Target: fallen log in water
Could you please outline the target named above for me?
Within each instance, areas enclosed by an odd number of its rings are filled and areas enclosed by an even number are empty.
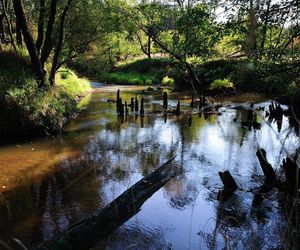
[[[75,224],[51,241],[45,243],[37,249],[89,249],[101,240],[105,238],[121,225],[134,215],[139,212],[140,208],[146,200],[162,187],[172,178],[176,176],[176,168],[170,164],[175,158],[175,157],[166,163],[131,187],[108,205],[89,218],[81,221]]]

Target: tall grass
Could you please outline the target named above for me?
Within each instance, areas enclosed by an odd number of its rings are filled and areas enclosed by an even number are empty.
[[[61,131],[64,124],[77,110],[77,103],[85,94],[92,89],[88,80],[79,78],[74,72],[64,69],[56,75],[57,86],[53,87],[48,87],[48,89],[39,89],[28,63],[25,58],[9,53],[0,53],[0,104],[1,108],[0,113],[0,137],[3,138],[26,136],[31,133],[37,134],[47,134]]]

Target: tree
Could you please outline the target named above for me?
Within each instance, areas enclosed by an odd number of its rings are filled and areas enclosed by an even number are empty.
[[[30,56],[32,67],[37,78],[38,84],[40,87],[44,87],[45,83],[45,77],[41,62],[39,58],[37,49],[31,33],[28,26],[26,15],[23,2],[22,0],[13,0],[13,5],[17,20],[20,26],[28,52]]]

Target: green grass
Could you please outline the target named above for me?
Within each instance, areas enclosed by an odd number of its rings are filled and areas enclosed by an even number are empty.
[[[117,84],[139,85],[144,85],[159,84],[160,82],[160,76],[155,75],[145,74],[133,72],[123,73],[125,72],[115,72],[111,73],[107,73],[103,75],[104,78],[107,82]]]
[[[219,90],[223,88],[234,88],[234,84],[228,79],[218,79],[214,80],[211,84],[210,87],[211,90]]]
[[[173,77],[173,70],[176,63],[174,60],[167,58],[160,58],[156,59],[143,59],[124,61],[118,64],[118,65],[113,72],[103,73],[100,77],[101,80],[116,84],[142,85],[161,84],[164,77],[168,75],[168,76]]]
[[[74,72],[64,69],[56,75],[56,86],[45,89],[39,89],[26,60],[23,58],[10,53],[0,53],[0,117],[0,136],[2,139],[15,137],[14,138],[26,137],[31,134],[37,135],[57,133],[62,130],[63,124],[78,111],[78,109],[88,104],[89,98],[85,99],[82,103],[78,104],[78,102],[85,94],[92,89],[88,80],[79,78]]]
[[[80,78],[71,70],[66,69],[62,69],[57,73],[56,78],[56,87],[61,88],[69,97],[74,99],[77,97],[82,95],[87,92],[91,90],[90,82],[86,79],[82,78]]]

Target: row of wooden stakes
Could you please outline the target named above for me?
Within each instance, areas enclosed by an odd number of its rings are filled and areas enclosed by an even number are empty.
[[[116,105],[117,113],[121,115],[121,116],[128,115],[129,113],[129,107],[131,110],[131,112],[135,112],[141,114],[139,115],[144,115],[145,113],[144,103],[144,99],[142,96],[140,103],[140,107],[137,97],[133,98],[132,96],[130,103],[127,103],[127,101],[124,102],[124,105],[122,99],[120,96],[120,91],[118,88],[117,94]],[[176,115],[180,115],[181,110],[180,103],[180,99],[178,102],[175,110],[172,110],[168,109],[168,93],[164,91],[163,96],[163,108],[165,113],[171,113]],[[206,105],[206,101],[205,98],[200,98],[200,100],[199,101],[195,101],[194,95],[192,96],[191,105],[190,103],[191,108],[195,108],[198,103],[199,109],[201,109]]]

